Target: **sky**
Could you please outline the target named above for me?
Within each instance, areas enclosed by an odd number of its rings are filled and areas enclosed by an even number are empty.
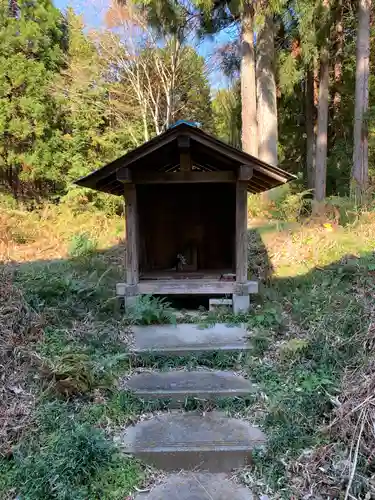
[[[212,90],[214,91],[218,89],[228,87],[230,81],[223,74],[218,67],[215,56],[215,50],[218,47],[227,43],[236,35],[233,29],[232,29],[201,41],[197,41],[196,48],[199,54],[205,58],[207,66],[209,70],[209,78]],[[54,0],[54,5],[58,8],[63,11],[68,7],[72,7],[76,13],[83,16],[84,22],[88,29],[92,28],[96,29],[104,25],[103,21],[105,12],[107,11],[109,4],[109,0]]]

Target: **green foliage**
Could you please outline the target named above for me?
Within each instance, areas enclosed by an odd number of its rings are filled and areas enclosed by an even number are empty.
[[[267,395],[265,427],[268,438],[268,447],[266,453],[258,453],[255,457],[255,468],[275,491],[289,487],[285,466],[286,450],[290,459],[298,457],[304,449],[311,449],[328,442],[329,436],[319,432],[329,421],[334,399],[340,388],[340,379],[346,370],[362,366],[366,361],[365,339],[368,328],[367,305],[361,296],[356,295],[355,290],[373,290],[373,281],[366,276],[365,268],[372,265],[373,257],[369,254],[365,258],[345,263],[337,263],[322,269],[315,269],[303,276],[286,279],[274,279],[269,292],[273,302],[281,305],[293,322],[293,330],[285,330],[281,338],[265,329],[260,331],[253,340],[257,348],[258,339],[265,342],[258,351],[251,351],[257,357],[248,362],[247,369],[252,379],[259,383]]]
[[[116,111],[110,103],[110,93],[111,83],[106,77],[107,65],[100,55],[93,39],[84,33],[82,19],[69,8],[66,19],[69,37],[69,43],[66,56],[66,69],[57,75],[55,81],[56,92],[64,117],[64,155],[68,168],[67,180],[71,182],[120,155],[125,153],[132,143],[131,138],[124,131],[123,124],[116,119]],[[90,193],[94,203],[97,197],[96,193]],[[78,196],[87,194],[79,191]]]
[[[272,307],[267,306],[258,309],[255,314],[253,313],[247,315],[249,327],[255,327],[272,328],[276,330],[283,324],[281,313],[279,306],[276,305]]]
[[[104,401],[100,402],[96,402],[88,406],[84,407],[80,414],[80,420],[96,426],[106,428],[110,425],[118,426],[122,427],[126,425],[130,425],[135,422],[140,414],[167,409],[167,405],[157,400],[147,402],[136,397],[131,393],[123,389],[117,390],[112,390],[107,393]]]
[[[267,331],[261,330],[253,333],[251,345],[252,347],[252,353],[256,356],[260,356],[264,354],[268,349],[269,348],[272,341],[272,335]]]
[[[119,499],[128,494],[135,483],[139,482],[140,472],[136,464],[129,459],[122,458],[111,442],[105,438],[103,431],[78,423],[72,423],[60,414],[58,427],[56,420],[49,425],[53,433],[44,434],[42,429],[37,439],[22,443],[15,451],[13,465],[13,485],[17,490],[21,498],[40,500],[53,498],[58,499],[68,499],[72,500],[101,497]]]
[[[296,58],[291,57],[289,52],[282,51],[279,55],[278,63],[279,67],[278,69],[279,75],[279,82],[282,92],[287,95],[292,94],[295,98],[294,92],[295,84],[300,81],[303,76],[303,71]]]
[[[185,5],[179,2],[172,0],[134,0],[134,4],[142,8],[143,13],[147,15],[148,21],[151,25],[160,35],[171,34],[177,37],[182,35],[183,27],[187,25],[189,21],[189,12]]]
[[[62,16],[49,0],[40,0],[29,2],[21,0],[16,5],[14,15],[9,14],[9,2],[4,1],[0,3],[0,121],[0,172],[8,187],[13,193],[17,193],[20,180],[31,183],[42,180],[59,184],[62,180],[61,148],[60,113],[56,102],[50,93],[49,89],[55,73],[61,67],[63,60],[64,29]]]
[[[268,457],[279,457],[288,449],[290,453],[295,453],[302,449],[318,444],[322,438],[316,432],[316,428],[324,423],[325,416],[331,409],[332,404],[327,392],[334,390],[335,381],[330,370],[309,372],[305,370],[291,370],[286,376],[285,372],[281,378],[279,374],[264,371],[258,379],[267,385],[270,399],[265,423],[269,438],[269,447],[267,451]]]
[[[102,467],[106,466],[112,459],[113,450],[109,442],[105,440],[103,434],[99,431],[86,426],[77,425],[68,433],[59,432],[49,437],[45,448],[36,453],[29,454],[31,450],[20,448],[15,454],[15,462],[16,470],[15,481],[19,486],[19,492],[28,498],[43,499],[50,498],[51,494],[56,498],[69,498],[74,499],[87,497],[90,478],[98,473]]]
[[[125,333],[129,323],[174,322],[171,307],[163,301],[147,298],[134,316],[114,314],[114,308],[108,307],[118,275],[117,260],[112,263],[112,253],[61,262],[18,264],[15,278],[28,304],[45,318],[44,332],[32,346],[33,358],[46,366],[45,381],[56,391],[45,391],[41,371],[34,366],[31,379],[35,390],[40,389],[37,409],[30,416],[30,430],[25,433],[13,457],[0,461],[0,496],[5,496],[12,487],[21,498],[103,498],[122,499],[131,493],[133,485],[141,486],[142,472],[137,462],[119,456],[115,448],[108,454],[106,445],[102,448],[103,431],[111,437],[121,427],[132,424],[145,412],[166,410],[169,402],[146,403],[113,383],[138,367],[161,370],[206,368],[239,371],[258,384],[259,392],[252,397],[200,402],[187,398],[183,405],[184,410],[208,411],[218,408],[233,416],[255,420],[264,428],[268,438],[268,449],[255,454],[251,475],[253,487],[258,488],[258,480],[286,498],[291,498],[289,470],[303,452],[333,442],[321,430],[332,418],[333,404],[338,396],[343,372],[365,365],[368,354],[369,309],[374,291],[374,268],[372,212],[363,220],[358,212],[358,220],[329,233],[319,226],[293,224],[286,230],[275,230],[275,225],[251,231],[249,260],[258,265],[257,259],[272,257],[273,270],[248,314],[237,316],[230,314],[202,314],[201,328],[205,328],[217,320],[230,324],[245,323],[249,332],[250,353],[216,353],[182,357],[128,356]],[[287,195],[282,190],[271,193],[272,202],[278,205]],[[41,221],[29,213],[31,227]],[[359,462],[360,473],[365,477],[369,473]],[[75,470],[81,479],[71,479]],[[249,472],[242,470],[245,480]],[[69,482],[71,493],[65,491]],[[346,211],[352,209],[343,202]]]
[[[10,491],[14,483],[13,482],[14,470],[12,462],[6,458],[0,457],[0,492],[1,498],[8,498],[5,496],[9,490]]]
[[[79,214],[83,212],[88,212],[99,211],[109,216],[118,215],[123,215],[124,209],[124,203],[122,198],[108,194],[95,191],[90,189],[75,187],[71,187],[65,195],[61,197],[60,202],[61,207],[66,207],[75,214]]]
[[[257,195],[250,195],[248,198],[248,208],[249,214],[253,217],[268,218],[274,220],[278,220],[286,223],[295,222],[307,216],[311,213],[311,190],[304,190],[299,192],[295,192],[295,188],[289,184],[269,190],[267,198]]]
[[[61,307],[61,313],[65,307],[69,308],[68,314],[73,308],[74,301],[77,309],[80,300],[84,301],[90,297],[93,291],[93,286],[80,280],[76,274],[65,275],[62,273],[66,270],[66,266],[61,265],[59,269],[55,269],[48,275],[44,274],[49,269],[44,267],[36,267],[26,271],[19,275],[18,278],[26,290],[26,297],[32,307],[38,310],[42,310],[46,307]],[[34,283],[30,287],[30,281]]]
[[[48,388],[63,396],[68,398],[72,396],[78,395],[90,392],[94,385],[94,376],[89,356],[86,354],[72,352],[63,355],[53,361],[47,361],[43,366],[42,371],[43,379],[48,382]]]
[[[180,102],[176,107],[181,109],[176,111],[173,117],[174,121],[182,119],[198,122],[202,128],[210,132],[212,128],[212,111],[210,95],[210,89],[205,61],[203,57],[199,56],[193,48],[185,46],[180,57],[184,63],[184,75],[181,74],[180,87],[175,93]],[[186,75],[190,76],[186,79]]]
[[[306,351],[309,345],[309,341],[305,339],[293,338],[281,345],[280,350],[280,355],[282,359],[286,361],[298,358]]]
[[[68,262],[60,262],[52,265],[36,263],[19,271],[16,275],[17,284],[24,290],[26,300],[33,309],[44,314],[51,324],[67,324],[76,319],[84,318],[88,314],[103,314],[111,311],[112,316],[116,315],[115,301],[113,295],[114,285],[113,278],[110,273],[111,269],[107,267],[101,272],[100,263],[92,257],[83,260],[79,259],[72,264]]]
[[[169,75],[176,48],[175,39],[165,33],[160,41],[150,36],[148,44],[137,39],[137,62],[127,46],[128,41],[108,29],[101,35],[85,32],[82,19],[69,8],[64,16],[48,0],[18,1],[13,15],[9,15],[9,2],[3,1],[0,5],[0,70],[0,173],[3,187],[17,199],[32,199],[35,205],[47,197],[58,199],[63,196],[65,203],[75,210],[96,208],[110,214],[122,212],[121,200],[93,192],[78,190],[71,185],[73,181],[141,144],[147,137],[159,133],[176,120],[182,118],[200,122],[207,130],[211,129],[210,91],[204,60],[191,46],[180,44],[173,90],[173,108],[166,120],[168,94],[160,79],[161,64],[165,75]],[[138,89],[133,86],[139,70],[143,70]],[[159,122],[155,123],[154,116],[160,116]]]
[[[152,324],[175,323],[176,319],[173,310],[168,302],[163,298],[145,295],[143,296],[138,296],[134,304],[128,307],[126,313],[128,321],[133,324],[143,324],[148,325]]]
[[[328,48],[330,60],[335,64],[335,68],[341,72],[341,76],[331,74],[329,85],[331,104],[328,125],[327,194],[345,196],[349,193],[352,162],[354,101],[355,95],[356,43],[357,17],[356,8],[347,8],[345,3],[336,2],[330,3],[328,9],[324,8],[325,2],[309,0],[302,2],[291,2],[280,20],[280,29],[277,35],[281,49],[277,55],[277,72],[279,84],[282,92],[278,102],[279,158],[281,166],[294,173],[301,173],[306,185],[306,135],[300,131],[306,131],[306,87],[307,71],[318,70],[320,51],[327,42],[327,36],[330,32]],[[342,35],[337,34],[335,24],[341,18],[343,30]],[[369,167],[371,173],[373,152],[370,133]],[[369,91],[371,97],[375,91],[374,80],[370,80]],[[315,105],[313,119],[315,123],[317,111]],[[317,88],[314,96],[307,98],[317,100]],[[369,121],[370,130],[373,122],[373,115]],[[342,47],[337,39],[342,36]],[[373,50],[371,64],[375,62]]]
[[[68,399],[79,395],[92,393],[96,389],[105,389],[111,387],[114,380],[121,372],[129,367],[129,355],[126,347],[120,339],[120,333],[111,329],[109,325],[100,325],[93,325],[91,330],[78,339],[69,339],[63,330],[46,328],[44,342],[35,348],[41,359],[41,364],[39,371],[42,385],[47,387],[49,393],[62,396]]]
[[[281,196],[275,196],[274,200],[271,193],[270,197],[274,204],[270,211],[273,218],[282,220],[288,222],[297,222],[301,217],[310,213],[310,201],[308,197],[311,196],[311,191],[306,190],[299,193],[290,193],[290,189],[285,189],[284,192],[280,192]]]
[[[70,243],[68,252],[69,256],[73,258],[78,257],[86,257],[92,254],[96,251],[97,247],[97,242],[91,238],[85,233],[81,233],[73,236]]]
[[[0,193],[0,209],[3,209],[9,211],[18,209],[17,208],[17,203],[13,196],[9,194],[4,193]]]
[[[144,366],[163,371],[167,371],[174,368],[183,367],[189,370],[193,370],[199,367],[206,367],[212,369],[234,369],[239,367],[246,356],[242,354],[238,354],[224,353],[219,351],[212,353],[206,353],[198,355],[176,356],[171,357],[161,356],[155,356],[151,355],[147,356],[142,356],[142,359],[136,359],[135,362],[137,366]]]
[[[222,140],[235,147],[241,148],[241,107],[240,90],[237,82],[232,89],[222,89],[217,92],[212,102],[214,127],[215,135]]]

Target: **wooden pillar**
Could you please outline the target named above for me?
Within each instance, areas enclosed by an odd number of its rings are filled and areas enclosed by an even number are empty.
[[[178,137],[178,147],[180,154],[180,170],[185,172],[193,170],[192,169],[192,165],[190,147],[190,138],[187,136],[182,136]]]
[[[138,284],[139,278],[138,236],[138,217],[137,204],[136,187],[134,183],[129,183],[124,186],[125,190],[125,211],[126,233],[126,281],[127,285],[134,285]]]
[[[236,282],[243,283],[247,282],[247,208],[247,183],[243,181],[238,180],[236,184]]]

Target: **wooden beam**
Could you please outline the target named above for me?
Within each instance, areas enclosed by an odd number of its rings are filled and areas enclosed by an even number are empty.
[[[190,172],[192,169],[192,163],[191,158],[190,151],[180,151],[180,170],[183,172]]]
[[[251,166],[247,165],[242,165],[239,167],[238,174],[238,180],[241,181],[248,181],[252,178],[253,174],[253,169]]]
[[[125,167],[120,167],[116,172],[116,176],[117,180],[121,182],[126,183],[132,182],[132,174],[129,168]]]
[[[266,190],[270,189],[270,186],[265,184],[264,182],[257,177],[253,176],[249,183],[250,184],[256,187],[261,189]]]
[[[227,282],[218,280],[200,279],[196,280],[190,279],[184,280],[154,280],[146,281],[140,280],[138,287],[138,292],[141,294],[154,294],[165,295],[174,294],[178,295],[195,294],[221,294],[229,294],[233,293],[236,283],[234,282]]]
[[[248,293],[251,294],[258,293],[258,283],[255,281],[248,281],[242,284],[235,282],[224,281],[220,280],[208,279],[164,280],[142,280],[141,278],[135,292],[139,294],[166,295],[223,295],[236,293],[244,294]],[[118,294],[133,293],[133,288],[129,292],[125,292],[127,285],[118,282],[117,287]]]
[[[190,137],[187,135],[181,135],[177,137],[178,149],[181,151],[185,151],[190,149]]]
[[[243,283],[247,281],[247,186],[245,182],[239,181],[236,184],[236,282]]]
[[[179,153],[180,159],[180,170],[184,172],[187,172],[192,170],[192,164],[190,146],[190,137],[185,135],[181,136],[179,136],[177,140],[178,144]]]
[[[200,172],[196,171],[162,172],[134,172],[133,178],[135,183],[140,184],[156,184],[179,183],[228,183],[235,182],[235,173],[231,171]]]
[[[125,211],[126,233],[126,283],[129,285],[136,285],[139,280],[139,270],[138,247],[138,220],[136,186],[130,183],[125,185]]]
[[[244,156],[245,153],[232,147],[230,147],[220,141],[215,139],[208,138],[197,134],[195,136],[193,131],[191,134],[194,139],[194,141],[208,147],[218,155],[223,155],[226,157],[231,157],[233,161],[241,162],[245,161]],[[261,161],[254,157],[253,158],[254,163],[253,168],[258,171],[265,175],[274,179],[281,183],[286,183],[289,179],[281,174],[282,172],[279,173],[274,171],[276,169],[272,169],[272,166],[268,169],[266,164],[263,166]],[[230,148],[230,152],[228,149]]]

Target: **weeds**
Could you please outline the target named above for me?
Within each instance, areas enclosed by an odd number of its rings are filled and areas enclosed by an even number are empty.
[[[283,319],[282,330],[261,328],[252,342],[257,348],[245,368],[251,378],[259,384],[266,397],[262,404],[262,421],[269,439],[267,452],[255,455],[255,473],[245,478],[251,485],[261,477],[271,493],[284,491],[283,497],[290,498],[294,495],[299,498],[311,493],[314,497],[337,498],[344,494],[348,472],[352,470],[353,455],[349,450],[358,441],[358,411],[352,414],[352,419],[346,420],[345,415],[358,405],[365,404],[359,408],[365,408],[372,380],[368,375],[363,378],[363,389],[354,383],[363,371],[361,367],[368,366],[369,348],[372,344],[369,338],[374,280],[367,272],[373,260],[373,253],[361,258],[342,258],[337,262],[326,267],[321,266],[299,278],[273,278],[270,290],[265,292],[281,307]],[[368,464],[369,452],[368,440],[370,435],[365,428],[361,438],[361,445],[354,475],[352,491],[363,496],[374,491],[368,480],[369,470]],[[354,389],[351,394],[343,392],[343,384]],[[348,385],[344,382],[350,372],[354,378]],[[336,414],[336,425],[329,424]],[[343,404],[347,397],[348,407]]]
[[[89,256],[93,254],[96,250],[98,245],[97,241],[93,239],[86,233],[80,233],[72,236],[70,243],[68,251],[68,255],[73,258],[80,258]]]
[[[110,291],[100,285],[110,278],[109,272],[102,278],[92,271],[91,263],[73,263],[39,264],[26,266],[14,274],[2,268],[0,303],[0,325],[2,330],[0,360],[7,376],[7,384],[2,385],[0,453],[4,458],[0,459],[0,498],[49,498],[106,498],[121,499],[129,495],[134,485],[143,479],[142,471],[137,463],[121,456],[102,432],[88,426],[90,422],[104,429],[106,434],[113,432],[113,427],[135,417],[130,416],[127,400],[110,425],[107,416],[115,413],[118,406],[107,393],[114,381],[129,365],[124,327],[120,317],[115,314],[104,316]],[[100,407],[103,418],[94,418]],[[57,402],[63,398],[68,399],[69,403]]]
[[[176,319],[174,311],[171,307],[169,302],[162,298],[146,295],[137,297],[135,304],[127,308],[126,314],[130,324],[141,324],[145,325],[169,323],[176,324]]]
[[[228,353],[217,351],[219,352],[203,353],[199,355],[177,356],[170,357],[164,356],[145,355],[140,358],[133,359],[133,366],[138,367],[145,366],[160,370],[165,371],[175,368],[179,368],[183,367],[189,370],[193,370],[199,366],[211,369],[239,369],[247,358],[247,355],[243,353]]]
[[[94,386],[94,375],[89,356],[81,353],[71,353],[63,355],[54,361],[47,361],[41,369],[41,373],[43,380],[48,382],[49,388],[58,394],[68,398],[75,395],[84,394],[90,392]]]
[[[1,260],[18,260],[14,273],[1,276],[0,313],[1,338],[0,361],[7,374],[2,390],[1,425],[0,498],[94,498],[123,499],[142,481],[143,471],[137,462],[120,456],[111,443],[111,437],[119,427],[136,422],[143,413],[164,410],[167,402],[144,403],[112,382],[134,368],[146,366],[159,370],[208,368],[238,370],[259,385],[259,397],[203,402],[187,398],[184,410],[211,411],[217,407],[232,416],[255,420],[264,427],[269,440],[267,450],[254,454],[255,469],[241,471],[241,477],[256,493],[267,494],[272,498],[303,498],[307,495],[317,498],[341,498],[350,485],[350,494],[358,498],[374,497],[373,414],[373,351],[374,347],[373,308],[375,259],[374,254],[375,228],[372,215],[357,214],[343,227],[331,223],[328,229],[320,221],[303,225],[278,223],[249,231],[249,271],[265,284],[250,313],[236,317],[227,313],[207,314],[201,322],[202,329],[217,321],[246,324],[249,333],[251,350],[247,355],[214,353],[201,356],[131,358],[127,351],[129,324],[175,323],[174,311],[166,301],[149,297],[140,300],[126,316],[120,312],[114,297],[114,286],[123,270],[123,248],[118,246],[120,218],[107,219],[95,213],[57,216],[53,207],[27,217],[13,212],[7,218],[5,237],[0,240]],[[114,246],[111,250],[93,252],[77,242],[75,258],[63,260],[74,235],[89,233],[99,246]],[[12,227],[22,235],[33,234],[33,239],[21,244],[14,241]],[[287,206],[280,200],[274,205],[294,216],[296,206]],[[43,391],[46,385],[55,391]]]
[[[0,387],[0,456],[9,454],[14,443],[18,441],[29,423],[30,415],[35,403],[35,395],[29,384],[30,372],[35,363],[34,348],[35,344],[43,338],[43,319],[29,306],[20,290],[13,285],[11,271],[0,267],[0,361],[1,373],[0,378],[1,382]]]
[[[38,436],[37,440],[21,444],[14,452],[12,475],[14,484],[21,498],[40,500],[53,498],[73,500],[102,497],[119,499],[128,494],[141,477],[141,471],[134,461],[122,457],[111,442],[105,438],[103,431],[82,424],[65,422],[60,429],[46,435]],[[123,468],[122,474],[116,474]]]
[[[156,400],[146,402],[136,397],[128,391],[121,389],[119,390],[110,390],[108,393],[99,395],[95,398],[93,403],[85,407],[81,413],[80,418],[83,422],[87,422],[98,427],[108,430],[112,427],[130,425],[137,422],[142,414],[163,410],[168,408],[167,402],[163,402]]]

